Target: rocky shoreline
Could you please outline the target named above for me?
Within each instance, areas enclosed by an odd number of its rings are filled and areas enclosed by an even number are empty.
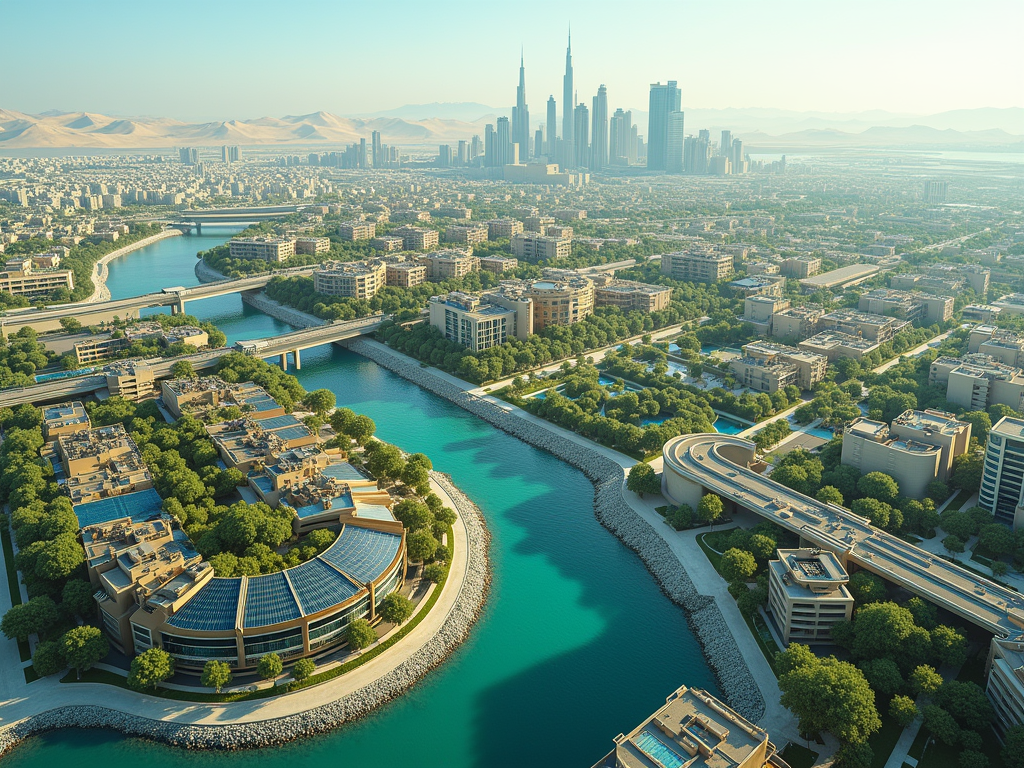
[[[296,714],[264,721],[218,725],[198,725],[154,720],[100,706],[71,706],[52,709],[8,727],[0,732],[0,756],[25,738],[48,731],[70,728],[104,728],[116,730],[128,736],[147,738],[174,746],[195,749],[245,749],[272,746],[299,738],[326,732],[365,715],[402,694],[451,655],[465,639],[481,612],[490,585],[489,535],[480,509],[460,491],[448,475],[432,470],[431,477],[450,497],[466,527],[468,555],[465,579],[455,603],[436,634],[403,663],[371,683],[331,703]],[[285,695],[301,696],[303,691]]]
[[[406,358],[378,345],[357,339],[345,342],[346,347],[425,389],[461,407],[509,434],[550,453],[581,471],[593,483],[595,490],[595,514],[599,521],[638,554],[669,598],[687,612],[691,626],[719,683],[725,699],[735,710],[754,723],[765,713],[765,703],[758,687],[714,598],[698,593],[687,573],[662,537],[628,505],[621,493],[625,474],[619,465],[594,450],[523,420],[489,401],[472,395]]]

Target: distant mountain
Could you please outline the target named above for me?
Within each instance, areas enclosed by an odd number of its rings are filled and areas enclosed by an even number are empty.
[[[161,148],[194,144],[282,145],[347,144],[371,137],[372,131],[380,131],[384,142],[404,144],[455,141],[481,133],[481,126],[466,121],[433,117],[415,120],[384,116],[369,118],[342,117],[323,111],[305,115],[203,123],[187,123],[167,118],[118,118],[92,113],[71,113],[52,111],[47,114],[31,115],[0,109],[0,148],[59,148],[72,147],[120,149]]]

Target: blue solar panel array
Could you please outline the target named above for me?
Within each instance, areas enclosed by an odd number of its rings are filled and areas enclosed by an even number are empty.
[[[299,425],[278,430],[273,433],[279,437],[282,440],[286,441],[308,437],[311,433],[305,425]]]
[[[300,420],[291,414],[287,414],[282,416],[272,417],[255,420],[258,425],[265,430],[273,430],[285,427],[295,426],[301,424]]]
[[[331,464],[321,470],[325,476],[334,478],[343,481],[357,481],[367,479],[354,467],[348,463]]]
[[[170,625],[184,629],[200,631],[213,631],[230,630],[234,628],[241,582],[241,578],[213,578],[205,586],[167,621]]]
[[[315,558],[287,571],[288,577],[297,595],[304,614],[309,615],[339,605],[357,593],[357,588],[335,570],[317,558]]]
[[[129,516],[138,521],[149,519],[160,514],[163,500],[153,488],[141,491],[115,496],[74,506],[80,529],[92,525],[98,525]]]
[[[401,541],[400,535],[347,525],[336,540],[320,557],[331,563],[349,575],[363,583],[372,581],[380,576],[398,553]]]
[[[271,625],[299,618],[301,613],[282,572],[249,578],[243,622],[243,628],[253,628]]]

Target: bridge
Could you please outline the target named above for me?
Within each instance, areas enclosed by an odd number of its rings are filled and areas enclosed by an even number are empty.
[[[301,368],[300,352],[305,349],[374,333],[390,316],[382,314],[350,321],[339,321],[331,324],[304,329],[268,338],[237,342],[235,345],[179,357],[150,359],[146,361],[157,379],[170,377],[173,364],[180,361],[190,362],[196,371],[214,368],[223,356],[238,351],[265,359],[279,357],[282,367],[287,369],[288,355],[292,354],[296,369]],[[94,393],[107,387],[106,375],[94,374],[44,382],[24,387],[16,387],[0,390],[0,407],[11,407],[25,403],[56,402]]]
[[[109,321],[116,317],[122,319],[138,316],[140,309],[167,306],[171,307],[173,314],[184,313],[186,302],[210,298],[237,293],[243,293],[261,290],[276,276],[306,276],[311,275],[314,267],[301,267],[278,270],[255,276],[204,283],[193,287],[170,287],[158,292],[103,302],[68,304],[46,309],[9,310],[0,317],[0,335],[5,336],[27,325],[40,332],[60,330],[60,319],[72,317],[87,325],[97,324],[101,321]]]
[[[307,206],[304,204],[271,206],[184,210],[176,213],[168,220],[168,225],[189,235],[194,228],[201,236],[203,224],[216,225],[252,224],[299,212]]]
[[[742,438],[714,433],[687,435],[672,439],[663,446],[663,493],[671,504],[688,504],[695,509],[704,493],[713,493],[736,506],[751,511],[795,533],[813,546],[833,552],[842,562],[872,572],[944,608],[1000,638],[1024,639],[1024,596],[873,527],[869,521],[840,506],[823,503],[796,492],[751,469],[755,455],[755,443]]]

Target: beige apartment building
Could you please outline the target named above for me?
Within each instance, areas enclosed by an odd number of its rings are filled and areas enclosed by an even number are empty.
[[[421,258],[421,263],[425,263],[427,281],[438,282],[460,278],[480,269],[480,259],[460,249],[447,249],[427,254]]]
[[[55,447],[67,479],[65,489],[74,504],[90,502],[152,488],[153,480],[142,459],[136,444],[120,423],[58,436]]]
[[[882,315],[894,316],[911,322],[916,321],[928,324],[940,323],[950,319],[953,313],[954,301],[952,297],[942,296],[889,289],[875,289],[861,295],[858,306],[861,311]]]
[[[756,295],[747,297],[744,301],[744,319],[759,326],[763,326],[763,331],[760,327],[758,330],[766,334],[771,330],[773,316],[777,313],[789,308],[791,303],[789,299],[775,296],[766,296]]]
[[[376,234],[376,223],[372,221],[353,221],[340,224],[338,228],[338,233],[342,240],[352,242],[373,239]]]
[[[798,343],[799,348],[806,351],[825,355],[831,363],[840,358],[847,357],[858,360],[881,347],[879,343],[844,333],[833,331],[824,331]]]
[[[797,372],[796,367],[780,361],[762,359],[746,356],[730,360],[729,367],[739,385],[755,391],[771,393],[792,385],[797,385]]]
[[[897,332],[907,326],[907,321],[868,312],[846,309],[842,309],[825,314],[820,318],[818,326],[821,330],[835,331],[877,342],[881,344],[891,340]]]
[[[1002,363],[1013,366],[1024,367],[1024,339],[1013,331],[1000,329],[992,325],[979,325],[971,330],[968,341],[968,352],[985,354]]]
[[[73,434],[91,428],[91,421],[82,403],[78,401],[73,401],[57,405],[44,407],[42,411],[42,426],[44,441],[49,442],[55,442],[60,436]]]
[[[772,364],[779,363],[793,367],[796,371],[796,379],[794,383],[802,389],[809,390],[826,377],[828,361],[824,355],[768,341],[760,341],[744,345],[743,350],[746,357]],[[758,391],[774,392],[780,386],[773,389],[759,389]]]
[[[383,261],[367,261],[348,262],[327,262],[313,272],[314,286],[316,292],[326,295],[363,299],[373,298],[386,284],[387,267]]]
[[[661,273],[679,281],[704,282],[712,283],[722,280],[729,276],[733,270],[733,258],[730,254],[706,251],[693,251],[687,252],[682,251],[661,255]]]
[[[156,387],[156,378],[153,369],[144,362],[136,361],[126,361],[107,366],[104,371],[107,388],[111,396],[119,396],[130,401],[138,401],[152,394]]]
[[[531,262],[550,261],[569,257],[571,250],[571,241],[530,232],[514,234],[511,239],[511,247],[513,255],[520,259]]]
[[[424,250],[430,248],[437,247],[439,243],[439,233],[434,230],[417,227],[405,226],[393,230],[392,234],[403,238],[403,250]]]
[[[933,361],[929,373],[929,383],[938,386],[946,385],[946,399],[969,410],[984,410],[995,404],[1004,404],[1019,412],[1024,405],[1024,372],[1019,367],[1005,364],[985,354],[975,353],[959,358],[941,357]]]
[[[386,236],[376,237],[371,240],[369,245],[372,249],[385,252],[398,252],[404,250],[405,238],[394,235],[388,235]]]
[[[820,322],[826,312],[819,307],[807,305],[809,306],[791,307],[782,309],[773,313],[771,319],[771,335],[778,338],[802,340],[814,335],[820,330]]]
[[[408,288],[421,284],[426,281],[427,268],[423,265],[413,262],[386,263],[386,284]]]
[[[32,259],[27,257],[7,259],[4,271],[0,272],[0,290],[14,295],[29,296],[43,296],[59,289],[74,290],[73,274],[72,270],[36,270]]]
[[[479,258],[480,268],[485,271],[491,272],[497,274],[501,274],[505,272],[515,270],[518,266],[518,259],[511,257],[507,257],[492,255]]]
[[[879,266],[868,264],[856,264],[839,268],[831,271],[800,279],[800,284],[804,293],[813,293],[819,290],[840,291],[861,283],[869,279],[879,272]]]
[[[532,215],[523,218],[524,231],[542,234],[547,234],[547,227],[555,225],[555,219],[551,216]]]
[[[515,235],[524,232],[523,222],[515,219],[497,219],[487,221],[488,235],[488,240],[495,240],[507,238],[510,239]]]
[[[295,254],[314,255],[329,252],[331,240],[327,237],[298,237],[295,241]]]
[[[617,306],[624,312],[635,310],[647,313],[667,309],[671,300],[672,288],[631,281],[614,279],[603,284],[595,285],[595,306]]]
[[[270,262],[283,262],[295,254],[295,240],[289,238],[251,237],[249,238],[234,238],[229,243],[229,254],[231,258],[264,260]]]
[[[483,225],[474,226],[462,225],[452,225],[446,228],[444,238],[445,242],[454,243],[472,244],[484,242],[488,240],[488,227]]]
[[[802,256],[798,257],[791,257],[782,261],[781,266],[781,271],[786,277],[800,279],[812,277],[820,273],[822,262],[820,258],[808,256]]]
[[[581,321],[593,314],[595,297],[593,282],[585,277],[578,275],[562,279],[544,279],[537,281],[506,281],[501,284],[501,294],[511,300],[528,300],[532,301],[533,331],[539,332],[549,325],[570,325]]]
[[[441,331],[445,338],[468,348],[474,352],[479,352],[504,343],[510,336],[514,336],[517,325],[516,310],[481,301],[480,297],[461,292],[452,292],[447,295],[431,297],[429,304],[430,324]]]
[[[776,757],[776,749],[767,732],[744,718],[715,697],[703,690],[682,686],[671,694],[664,705],[627,734],[615,736],[613,750],[592,768],[708,768],[784,768],[785,763]]]
[[[843,438],[842,464],[856,467],[863,474],[874,471],[880,471],[896,479],[902,495],[911,498],[924,498],[929,483],[935,480],[945,481],[949,478],[954,458],[967,450],[970,442],[971,424],[956,420],[953,414],[932,410],[919,411],[908,410],[893,420],[891,425],[865,418],[858,418],[846,428]]]
[[[827,550],[804,548],[777,551],[778,559],[768,562],[769,611],[775,619],[782,641],[788,646],[792,641],[810,645],[832,643],[831,630],[836,623],[851,619],[854,600],[847,587],[849,577],[839,559]]]

